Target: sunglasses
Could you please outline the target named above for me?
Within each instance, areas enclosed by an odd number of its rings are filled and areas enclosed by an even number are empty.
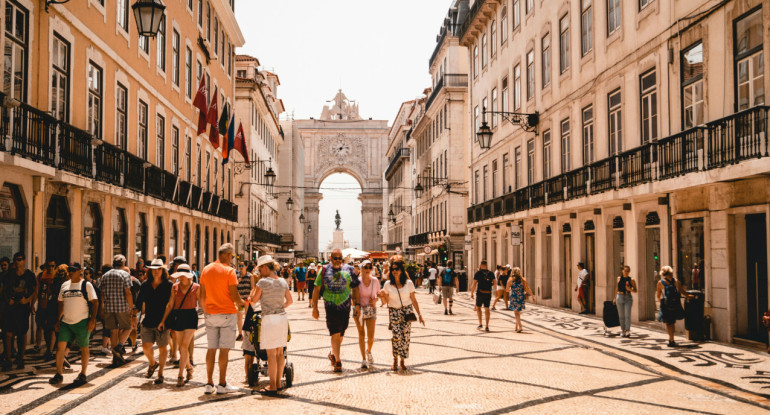
[[[392,271],[401,271],[401,269],[396,267],[392,268],[389,269]]]
[[[14,258],[14,262],[18,262],[26,260],[24,259],[26,258],[18,257],[16,258]]]
[[[331,257],[331,259],[336,261],[337,260],[343,260],[343,257]]]
[[[363,269],[370,269],[374,268],[370,265],[366,265],[368,266],[364,266]]]

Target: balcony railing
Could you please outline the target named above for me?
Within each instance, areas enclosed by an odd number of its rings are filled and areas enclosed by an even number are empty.
[[[281,236],[260,228],[258,227],[252,227],[252,241],[256,243],[270,244],[278,246],[281,242]]]
[[[709,123],[704,127],[698,127],[655,141],[576,169],[485,202],[470,206],[467,210],[468,222],[472,223],[563,201],[565,189],[567,201],[616,189],[636,186],[648,182],[665,180],[690,173],[722,167],[747,160],[770,156],[770,143],[767,136],[769,106],[758,106]],[[498,204],[502,204],[504,209],[497,209]]]
[[[429,243],[429,232],[409,236],[409,245],[413,247],[418,247],[426,245]]]
[[[430,107],[432,103],[444,87],[468,87],[468,74],[444,74],[439,80],[433,90],[426,102],[426,110]]]
[[[226,220],[237,221],[237,207],[229,201],[215,197],[217,203],[202,205],[201,200],[201,189],[181,180],[174,174],[151,164],[139,157],[111,144],[95,140],[92,134],[56,119],[45,113],[23,102],[12,108],[0,107],[0,151],[8,151],[15,155],[88,178],[123,187],[163,200],[211,214]],[[0,93],[0,104],[5,96]],[[209,202],[214,196],[209,193]]]
[[[390,173],[392,173],[396,166],[399,161],[403,158],[408,158],[410,155],[410,148],[403,147],[405,148],[399,148],[391,159],[388,167],[385,172],[385,176],[386,180],[390,177]]]

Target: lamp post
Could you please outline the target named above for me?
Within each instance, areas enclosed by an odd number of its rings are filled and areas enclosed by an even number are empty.
[[[290,195],[286,202],[287,209],[291,211],[292,209],[293,211],[294,202],[291,197]]]
[[[484,150],[491,148],[491,140],[493,133],[486,120],[486,115],[487,113],[495,115],[496,114],[507,120],[511,123],[520,126],[524,131],[537,133],[537,127],[539,120],[539,112],[529,113],[521,113],[501,111],[488,111],[484,106],[482,113],[482,124],[477,132],[477,136],[480,148]]]
[[[422,195],[424,190],[423,186],[419,183],[415,186],[414,190],[416,195],[417,199],[421,198]]]
[[[160,0],[137,0],[132,7],[139,35],[147,37],[155,37],[158,33],[161,22],[163,21],[166,7]]]

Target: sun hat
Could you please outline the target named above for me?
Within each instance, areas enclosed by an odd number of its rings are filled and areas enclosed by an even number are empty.
[[[157,258],[153,260],[149,266],[146,266],[146,268],[151,269],[159,269],[163,267],[164,265],[163,261],[159,258]]]
[[[190,265],[186,264],[181,264],[177,267],[177,271],[170,275],[173,278],[185,277],[191,279],[195,276],[194,275],[191,271]]]
[[[360,267],[363,267],[367,265],[372,265],[372,262],[370,260],[366,259],[360,263]]]
[[[257,263],[257,267],[258,267],[271,263],[276,263],[276,262],[271,255],[265,255],[260,257],[259,256]]]

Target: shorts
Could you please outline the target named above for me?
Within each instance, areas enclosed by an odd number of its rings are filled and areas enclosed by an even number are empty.
[[[141,329],[141,334],[142,344],[151,344],[156,343],[160,347],[167,347],[169,340],[170,330],[167,329],[161,332],[156,328],[158,327],[153,328],[142,326]]]
[[[132,329],[131,316],[129,310],[124,312],[106,312],[104,318],[104,323],[105,329],[112,330],[128,330]]]
[[[57,342],[66,342],[64,343],[74,342],[78,347],[83,348],[88,347],[89,345],[90,336],[91,332],[87,330],[88,318],[86,318],[77,323],[73,324],[61,323],[57,335]]]
[[[205,326],[208,345],[208,349],[234,349],[237,329],[237,314],[205,314]]]
[[[477,292],[476,297],[476,307],[490,308],[491,297],[491,293],[485,293]]]
[[[306,286],[306,282],[304,281],[298,281],[297,283],[296,281],[296,286],[297,290],[304,290]]]
[[[262,321],[260,345],[260,348],[267,350],[285,347],[287,345],[288,335],[288,319],[286,313],[282,314],[274,314],[263,316]]]
[[[442,286],[441,289],[441,294],[443,298],[450,300],[453,298],[454,288],[455,287],[449,286]]]
[[[7,307],[7,314],[3,319],[2,327],[4,332],[19,335],[24,335],[29,331],[30,317],[30,308],[25,305],[18,305],[13,305]]]
[[[251,342],[250,338],[251,332],[244,329],[243,334],[243,339],[241,347],[243,351],[243,356],[256,356],[256,352],[254,346]]]
[[[339,334],[344,337],[345,332],[348,327],[350,318],[350,307],[348,306],[341,309],[337,306],[331,305],[325,305],[326,317],[326,325],[330,335]]]
[[[44,330],[53,330],[58,319],[58,308],[49,308],[47,309],[39,309],[35,315],[35,321],[38,327]]]
[[[198,327],[198,317],[197,310],[193,309],[179,309],[171,311],[177,314],[177,318],[175,323],[173,326],[169,325],[168,328],[175,331],[182,331],[190,329],[196,330]]]
[[[587,287],[584,286],[580,286],[578,290],[578,299],[586,300],[587,298]]]

